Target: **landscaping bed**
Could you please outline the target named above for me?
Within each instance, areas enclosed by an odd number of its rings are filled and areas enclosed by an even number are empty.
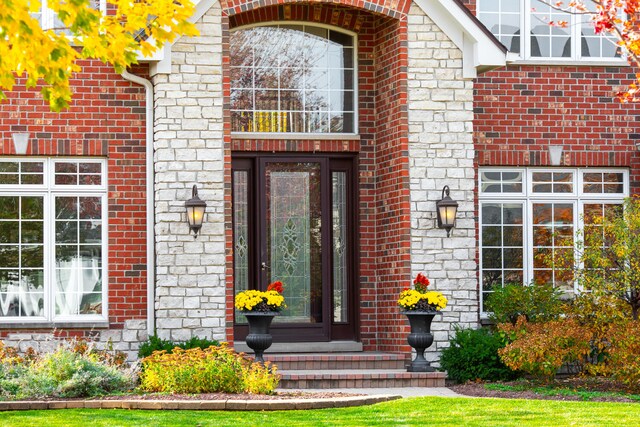
[[[604,378],[592,378],[572,377],[574,378],[559,379],[547,384],[525,380],[521,380],[505,382],[470,382],[463,384],[448,387],[457,393],[465,396],[520,399],[533,399],[575,401],[622,402],[631,402],[640,403],[640,394],[629,393],[620,383]]]

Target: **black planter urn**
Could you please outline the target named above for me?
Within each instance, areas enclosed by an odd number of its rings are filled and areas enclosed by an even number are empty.
[[[264,363],[263,352],[272,345],[272,337],[270,333],[270,326],[273,319],[277,314],[276,312],[246,312],[242,314],[246,316],[249,326],[249,333],[245,339],[247,346],[253,350],[255,354],[255,361],[258,362]]]
[[[402,314],[406,315],[409,320],[411,331],[407,338],[408,344],[416,350],[416,357],[407,367],[407,372],[433,372],[435,370],[424,357],[425,350],[432,345],[434,338],[430,330],[432,320],[438,311],[403,311]]]

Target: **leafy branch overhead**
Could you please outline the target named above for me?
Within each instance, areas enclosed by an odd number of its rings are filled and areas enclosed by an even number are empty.
[[[621,49],[621,53],[625,55],[628,61],[636,70],[640,69],[640,0],[576,0],[566,1],[538,0],[554,9],[563,11],[571,14],[588,16],[594,28],[596,34],[600,34],[612,38]],[[640,72],[635,73],[636,80],[630,84],[627,89],[616,94],[621,102],[640,101]],[[548,25],[560,27],[568,27],[568,21],[551,21]]]
[[[0,98],[6,98],[4,91],[11,91],[17,83],[17,78],[24,77],[26,86],[30,88],[42,85],[41,93],[54,112],[68,107],[72,94],[69,79],[80,70],[79,60],[93,58],[112,65],[117,72],[121,72],[136,61],[138,52],[145,56],[151,55],[165,43],[173,41],[177,36],[184,35],[189,36],[197,34],[196,27],[187,20],[194,13],[194,7],[190,0],[107,0],[106,13],[93,7],[90,0],[51,0],[46,3],[65,28],[42,29],[37,14],[41,11],[42,3],[37,0],[0,0]]]

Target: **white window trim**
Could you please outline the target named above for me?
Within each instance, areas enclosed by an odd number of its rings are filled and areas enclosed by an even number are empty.
[[[293,20],[295,21],[270,21],[248,24],[231,29],[230,33],[240,30],[273,25],[303,25],[327,29],[348,35],[353,38],[353,98],[354,105],[353,109],[354,121],[353,126],[354,132],[339,132],[307,133],[293,132],[289,133],[285,132],[243,132],[231,131],[231,139],[245,139],[249,138],[254,139],[278,139],[305,140],[316,139],[321,140],[338,139],[343,136],[346,139],[354,139],[359,137],[359,90],[358,46],[358,33],[338,27],[321,23]]]
[[[480,314],[482,318],[488,318],[488,313],[484,311],[483,266],[482,227],[483,223],[482,205],[486,203],[506,204],[504,203],[523,204],[523,282],[525,286],[530,285],[533,278],[533,213],[532,204],[537,203],[572,203],[574,207],[573,225],[574,229],[574,249],[580,233],[584,228],[583,218],[584,204],[621,204],[630,194],[629,168],[575,168],[511,167],[480,167],[478,173],[478,253]],[[533,193],[531,187],[533,172],[574,172],[574,190],[573,194],[565,193]],[[522,171],[523,175],[523,193],[482,193],[482,172],[504,172]],[[586,193],[582,191],[583,173],[593,173],[609,172],[623,173],[623,193]],[[578,283],[574,283],[574,292],[579,292],[581,289]]]
[[[520,13],[520,53],[512,53],[517,59],[509,63],[517,64],[564,65],[597,65],[604,66],[608,65],[615,66],[630,66],[624,56],[617,58],[589,56],[591,57],[581,57],[581,30],[582,24],[580,15],[568,15],[568,26],[571,43],[572,56],[567,58],[559,57],[535,57],[531,56],[531,20],[535,18],[531,17],[532,0],[509,0],[512,1],[519,1],[521,6]],[[476,10],[478,15],[481,10],[481,5],[483,0],[477,0]]]
[[[48,0],[41,0],[41,18],[40,22],[41,26],[44,30],[53,29],[55,20],[55,14],[53,10],[48,7]],[[107,8],[107,0],[99,0],[100,4],[99,10],[104,14],[106,14]]]
[[[43,247],[44,253],[44,292],[45,316],[17,317],[0,317],[0,325],[60,324],[64,323],[81,326],[85,324],[107,323],[109,310],[108,287],[108,199],[106,177],[108,176],[106,159],[85,158],[81,157],[65,158],[43,158],[37,161],[33,158],[15,157],[1,157],[0,161],[12,161],[43,162],[43,171],[44,177],[42,185],[23,185],[19,184],[5,185],[0,185],[0,195],[42,196],[44,207],[43,229],[44,237]],[[55,315],[55,297],[54,293],[55,267],[55,216],[53,198],[61,196],[73,196],[100,197],[102,201],[102,245],[102,266],[101,270],[102,278],[102,314],[64,315]],[[101,186],[71,186],[55,185],[53,181],[54,168],[55,162],[101,163]]]

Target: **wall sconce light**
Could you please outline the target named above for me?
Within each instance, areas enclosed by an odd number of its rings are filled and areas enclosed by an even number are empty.
[[[436,203],[438,228],[444,228],[447,232],[447,237],[450,237],[451,230],[455,225],[456,214],[458,207],[458,203],[450,198],[450,188],[445,184],[442,191],[442,199]]]
[[[187,219],[189,224],[190,230],[194,232],[194,239],[197,238],[197,235],[202,226],[204,215],[206,208],[207,204],[202,200],[198,197],[197,186],[193,184],[192,193],[192,198],[186,201],[185,205],[187,213]]]
[[[640,141],[637,141],[635,145],[637,150],[640,151]]]
[[[27,132],[16,132],[12,134],[12,136],[14,145],[15,153],[19,155],[25,155],[27,152],[30,134]]]
[[[549,145],[548,148],[550,163],[553,166],[557,166],[561,165],[562,156],[563,150],[563,146],[561,145]]]

